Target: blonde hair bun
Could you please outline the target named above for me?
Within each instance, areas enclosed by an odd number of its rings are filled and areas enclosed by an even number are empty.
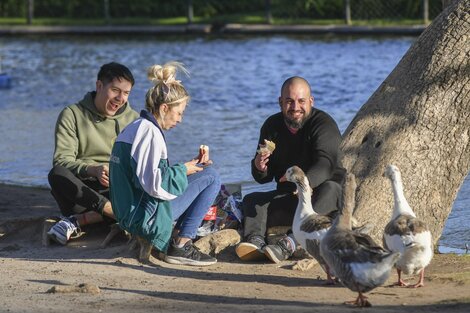
[[[151,81],[156,85],[163,84],[168,86],[174,83],[180,85],[182,81],[176,80],[176,74],[178,70],[189,76],[189,73],[182,63],[174,61],[165,63],[163,66],[156,64],[149,67],[147,71],[147,78]]]
[[[151,66],[147,69],[147,76],[154,86],[149,89],[146,96],[146,109],[150,112],[157,113],[159,108],[162,103],[165,103],[170,106],[178,105],[182,101],[189,101],[189,95],[181,81],[176,79],[176,75],[179,70],[189,77],[189,73],[182,63],[173,61],[160,65],[156,64]]]

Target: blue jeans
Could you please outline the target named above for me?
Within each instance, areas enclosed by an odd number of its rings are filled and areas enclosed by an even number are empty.
[[[173,220],[177,220],[175,228],[179,230],[179,237],[194,239],[197,234],[197,230],[210,207],[212,206],[221,186],[219,174],[210,166],[201,171],[188,176],[188,186],[184,193],[170,201],[173,216]]]

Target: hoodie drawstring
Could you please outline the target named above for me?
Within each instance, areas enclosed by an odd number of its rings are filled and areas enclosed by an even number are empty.
[[[120,127],[118,122],[117,119],[114,119],[115,123],[115,127],[116,135],[119,135],[120,133]]]

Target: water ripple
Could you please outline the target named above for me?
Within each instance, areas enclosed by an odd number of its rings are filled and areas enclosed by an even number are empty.
[[[144,95],[150,84],[146,78],[146,68],[152,64],[175,60],[185,63],[191,72],[191,78],[181,77],[193,97],[182,124],[167,134],[171,161],[186,161],[196,155],[200,144],[210,145],[212,158],[224,182],[243,182],[248,190],[267,187],[253,184],[250,172],[250,160],[255,153],[260,127],[267,116],[279,111],[277,100],[282,82],[293,74],[303,76],[311,83],[316,106],[332,115],[338,123],[340,130],[344,131],[355,114],[395,66],[412,43],[413,38],[375,38],[296,36],[239,37],[232,38],[209,37],[205,38],[147,37],[126,38],[80,37],[56,37],[0,38],[0,54],[4,71],[12,76],[13,88],[0,90],[2,115],[0,115],[0,181],[26,185],[47,185],[47,174],[51,166],[54,124],[58,114],[62,108],[81,99],[86,91],[94,90],[97,72],[100,65],[112,61],[125,63],[135,75],[136,83],[129,99],[136,110],[144,108]],[[469,205],[470,184],[467,180],[459,193],[441,240],[448,247],[461,247],[463,243],[470,242],[470,231],[461,227],[470,223],[465,212]]]

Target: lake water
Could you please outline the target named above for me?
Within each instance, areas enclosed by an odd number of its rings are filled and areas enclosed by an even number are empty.
[[[261,187],[253,183],[250,172],[250,161],[256,148],[259,128],[268,116],[278,111],[277,99],[282,82],[289,76],[298,75],[305,77],[312,85],[316,106],[332,115],[343,132],[358,110],[396,65],[415,39],[411,37],[378,38],[291,36],[270,36],[266,37],[195,38],[157,37],[42,37],[0,38],[0,54],[3,71],[11,75],[13,87],[9,89],[0,89],[0,182],[24,185],[47,186],[47,174],[51,166],[54,127],[57,116],[64,107],[81,99],[86,91],[93,90],[99,66],[110,61],[122,62],[130,68],[137,80],[129,101],[137,111],[143,109],[144,95],[150,84],[146,79],[146,67],[174,59],[183,62],[191,72],[191,78],[181,77],[193,98],[185,114],[183,123],[167,134],[169,153],[172,161],[187,161],[197,153],[200,143],[211,146],[211,156],[225,183],[242,182],[245,192]],[[445,228],[440,243],[442,252],[462,252],[466,242],[470,242],[470,214],[465,214],[470,202],[470,182],[468,177],[461,189]]]

